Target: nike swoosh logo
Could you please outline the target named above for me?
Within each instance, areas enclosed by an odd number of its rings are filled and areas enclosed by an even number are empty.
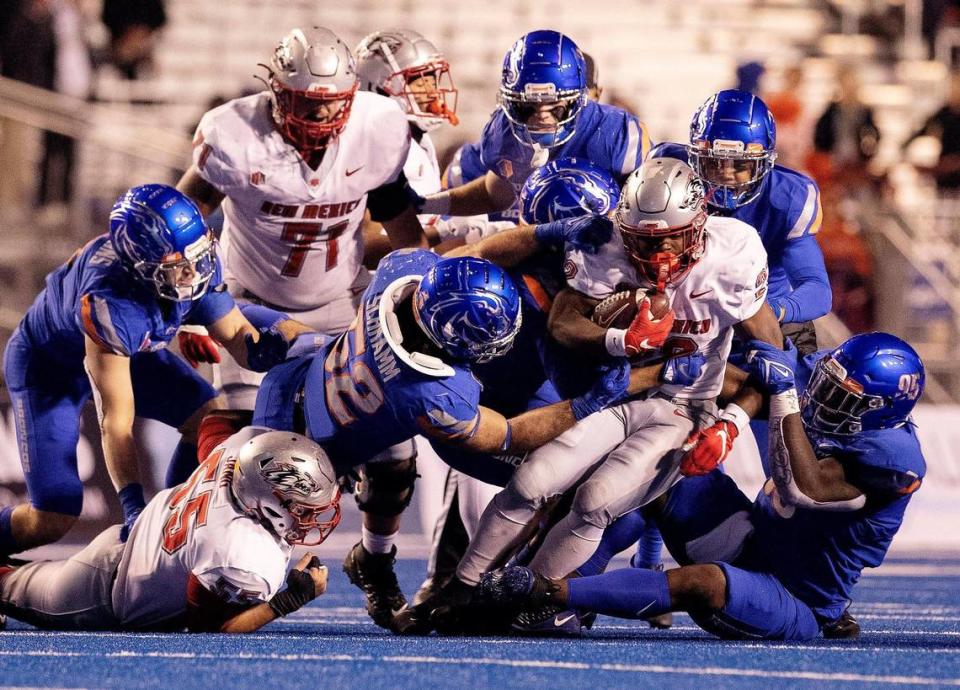
[[[554,620],[554,627],[560,627],[578,615],[574,613],[563,618],[559,618]]]
[[[655,601],[651,601],[648,605],[637,611],[635,615],[638,618],[642,618],[642,615],[656,603]]]
[[[703,296],[713,291],[712,288],[706,290],[699,293],[691,293],[690,296],[691,299],[695,299]]]
[[[361,166],[353,170],[347,170],[346,169],[345,174],[347,177],[351,176],[363,168],[365,166]]]

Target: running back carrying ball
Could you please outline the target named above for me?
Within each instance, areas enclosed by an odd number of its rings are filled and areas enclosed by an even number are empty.
[[[603,328],[628,329],[637,315],[639,305],[645,298],[649,298],[651,316],[655,319],[659,319],[666,315],[670,308],[670,304],[666,296],[662,293],[648,292],[642,289],[622,291],[615,293],[601,301],[595,306],[591,317],[594,323]]]

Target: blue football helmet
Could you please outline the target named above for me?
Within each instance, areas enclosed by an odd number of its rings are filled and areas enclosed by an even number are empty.
[[[760,98],[744,91],[724,90],[712,95],[695,114],[691,123],[688,153],[690,164],[707,185],[709,205],[730,211],[750,202],[759,194],[764,177],[772,170],[775,162],[776,129],[773,116]]]
[[[887,333],[873,332],[852,337],[817,362],[807,388],[802,397],[802,418],[805,425],[817,432],[839,435],[853,435],[862,431],[892,428],[904,424],[924,389],[925,379],[924,365],[915,350],[903,340]]]
[[[615,179],[609,172],[584,159],[562,158],[536,169],[527,179],[520,193],[521,218],[528,224],[542,224],[562,219],[592,214],[605,216],[616,206],[620,191]]]
[[[538,30],[526,34],[515,42],[504,58],[499,96],[499,105],[510,124],[514,136],[524,145],[550,148],[563,144],[574,134],[576,120],[587,100],[587,83],[585,62],[581,51],[569,37],[553,30]],[[551,105],[549,111],[556,123],[536,125],[529,122],[547,104]]]
[[[521,310],[519,294],[512,280],[503,269],[488,261],[471,257],[458,257],[439,260],[421,280],[414,295],[414,316],[420,327],[432,342],[456,360],[481,363],[506,353],[510,348],[521,325]]]
[[[212,235],[195,203],[173,187],[160,184],[147,184],[132,188],[118,199],[110,214],[110,240],[123,265],[139,279],[153,289],[159,297],[178,302],[196,300],[205,293],[217,266],[216,245]]]

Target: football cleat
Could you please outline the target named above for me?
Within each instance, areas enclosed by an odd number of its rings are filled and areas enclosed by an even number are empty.
[[[412,607],[405,608],[394,616],[390,628],[396,633],[402,635],[427,635],[434,629],[446,634],[457,632],[468,623],[468,618],[465,614],[473,598],[475,587],[454,578],[432,596]]]
[[[551,604],[541,606],[523,611],[513,620],[512,630],[521,634],[544,636],[579,636],[582,632],[581,616],[577,611]]]
[[[392,630],[394,618],[402,611],[406,609],[407,602],[403,593],[399,586],[393,567],[395,562],[396,550],[395,545],[389,554],[373,554],[367,551],[361,543],[357,543],[348,554],[343,563],[343,569],[351,582],[364,592],[367,612],[378,626]]]
[[[825,639],[853,639],[858,637],[860,633],[860,626],[857,620],[850,614],[849,610],[845,610],[843,614],[835,620],[826,624],[822,628],[822,632]]]
[[[478,599],[501,605],[519,604],[531,607],[538,607],[555,603],[551,595],[558,590],[558,585],[546,578],[533,572],[530,568],[522,566],[511,566],[486,573],[482,576],[478,589]]]

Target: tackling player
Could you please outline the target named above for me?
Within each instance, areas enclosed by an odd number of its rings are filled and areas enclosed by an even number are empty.
[[[225,290],[214,239],[195,205],[179,191],[165,185],[150,184],[132,188],[117,201],[110,215],[110,233],[95,238],[46,278],[46,285],[11,337],[4,354],[4,376],[10,393],[30,504],[0,509],[0,557],[58,540],[72,527],[81,511],[83,489],[78,475],[76,450],[81,406],[93,396],[97,405],[106,466],[123,506],[125,536],[145,504],[132,428],[135,416],[151,418],[177,428],[182,435],[170,467],[196,465],[196,431],[204,414],[217,406],[214,389],[165,347],[182,323],[206,325],[215,340],[225,346],[239,363],[264,371],[286,353],[285,341],[260,337]],[[270,348],[277,345],[284,351],[271,353]]]
[[[476,159],[460,162],[466,168],[483,170],[485,174],[465,184],[427,197],[421,212],[461,216],[501,211],[513,204],[522,186],[533,170],[552,160],[569,157],[587,160],[612,174],[620,182],[643,161],[650,149],[649,134],[637,118],[617,107],[599,104],[587,99],[587,75],[583,54],[570,38],[556,31],[542,30],[522,35],[505,55],[498,98],[500,106],[484,129],[479,147],[464,149],[460,156],[479,155]]]
[[[119,537],[120,525],[108,528],[76,555],[64,561],[41,561],[14,568],[0,568],[0,610],[40,628],[86,630],[149,630],[240,633],[250,632],[305,605],[326,590],[327,569],[308,553],[287,573],[294,545],[316,545],[323,541],[340,521],[339,492],[333,467],[319,445],[297,434],[254,427],[239,428],[232,413],[215,413],[204,420],[201,430],[201,463],[186,483],[161,492],[148,503],[125,544]]]
[[[770,394],[770,457],[772,474],[753,503],[720,470],[679,482],[665,499],[658,518],[666,543],[682,567],[662,573],[631,569],[571,580],[547,580],[522,567],[489,575],[482,588],[496,599],[536,606],[546,603],[627,618],[665,611],[688,611],[700,627],[722,638],[804,641],[823,633],[825,637],[856,637],[860,627],[847,610],[852,589],[865,567],[879,567],[900,525],[911,496],[921,486],[926,466],[910,415],[924,388],[924,364],[906,342],[886,333],[870,333],[850,338],[833,351],[814,354],[815,366],[807,390],[798,398],[794,373],[796,354],[756,342],[748,343],[748,369]]]
[[[570,513],[553,528],[530,565],[535,571],[554,578],[567,575],[593,555],[604,529],[619,516],[655,499],[678,479],[684,443],[691,431],[718,418],[714,399],[720,392],[734,325],[749,336],[781,345],[782,339],[772,312],[765,307],[766,277],[765,255],[755,231],[739,221],[707,216],[702,185],[686,163],[661,158],[644,164],[630,176],[622,192],[614,221],[598,219],[617,231],[593,254],[568,248],[566,272],[569,287],[555,298],[548,323],[552,336],[562,345],[596,356],[656,358],[698,352],[706,358],[702,374],[691,384],[661,385],[641,397],[596,414],[531,454],[489,506],[450,586],[433,602],[423,603],[417,632],[429,626],[431,611],[449,602],[466,602],[481,575],[522,536],[522,531],[547,499],[579,484]],[[660,319],[651,318],[649,300],[645,300],[628,330],[602,329],[588,317],[598,302],[625,286],[649,286],[665,293],[673,308]],[[749,418],[729,409],[723,413],[735,424],[746,424]],[[576,219],[563,223],[575,227],[584,221]],[[535,627],[543,621],[530,619],[528,626]]]

